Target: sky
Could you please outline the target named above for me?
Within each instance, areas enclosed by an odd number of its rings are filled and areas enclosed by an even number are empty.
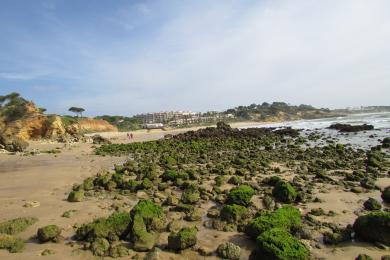
[[[100,115],[105,114],[130,116],[138,113],[175,110],[205,111],[210,110],[224,110],[228,108],[255,103],[282,101],[292,104],[309,104],[319,107],[337,108],[365,105],[390,105],[390,1],[386,0],[194,0],[76,0],[0,0],[0,95],[15,91],[52,113],[66,114],[69,107],[78,106],[86,109],[86,115]]]

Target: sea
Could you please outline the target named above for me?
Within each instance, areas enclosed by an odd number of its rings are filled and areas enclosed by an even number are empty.
[[[241,127],[241,128],[256,127],[272,127],[279,128],[290,127],[294,129],[300,129],[302,135],[306,136],[314,132],[322,135],[324,137],[313,145],[325,145],[327,140],[332,140],[336,143],[347,144],[356,148],[367,149],[379,145],[381,141],[386,137],[390,137],[390,112],[383,112],[381,113],[352,114],[340,117],[335,117],[307,120],[303,120],[289,121],[277,123],[261,124]],[[341,133],[336,130],[328,129],[329,126],[336,123],[356,125],[367,124],[374,126],[374,130],[349,133]]]

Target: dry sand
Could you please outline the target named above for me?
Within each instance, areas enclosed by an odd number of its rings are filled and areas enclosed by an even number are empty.
[[[36,217],[40,220],[18,236],[28,241],[25,250],[21,253],[11,254],[4,250],[0,250],[0,259],[42,259],[40,253],[45,249],[51,249],[55,251],[55,255],[43,257],[46,259],[97,259],[88,251],[79,250],[77,245],[73,247],[66,244],[74,233],[73,225],[77,223],[86,223],[97,217],[109,215],[113,210],[109,208],[113,200],[103,199],[91,199],[78,203],[70,203],[65,200],[73,184],[82,182],[86,177],[94,175],[102,169],[110,169],[114,164],[122,162],[127,158],[123,157],[97,156],[92,154],[93,144],[76,144],[72,145],[56,144],[48,144],[37,142],[32,142],[29,149],[47,150],[59,147],[62,153],[57,154],[42,154],[30,156],[0,154],[0,221],[26,216]],[[319,192],[317,196],[325,201],[321,203],[311,203],[299,206],[304,212],[320,207],[327,211],[332,210],[338,214],[334,217],[326,217],[326,221],[343,224],[352,224],[356,216],[355,212],[361,210],[363,201],[369,197],[380,198],[379,190],[371,193],[355,194],[341,190],[336,186],[325,185]],[[320,249],[312,248],[313,255],[330,259],[353,259],[360,253],[365,253],[376,259],[390,252],[376,248],[368,244],[359,244],[351,242],[337,247],[324,247]],[[253,247],[246,239],[236,233],[215,231],[202,228],[199,234],[199,245],[213,251],[222,241],[234,241],[243,247],[242,259],[247,259],[250,251]],[[52,243],[40,244],[33,238],[38,228],[50,224],[55,224],[63,228],[64,243],[56,244]],[[160,138],[167,134],[177,134],[190,129],[140,131],[133,132],[135,141],[151,140]],[[168,253],[163,253],[163,259],[205,259],[188,250],[179,255]],[[102,136],[110,138],[115,142],[129,142],[125,133],[102,133]],[[79,210],[73,218],[65,218],[61,217],[64,212],[71,209]],[[384,187],[390,184],[390,179],[386,178],[378,180],[378,185]],[[29,201],[37,201],[41,205],[31,208],[23,206]],[[234,128],[250,125],[247,123],[234,124]],[[211,260],[217,257],[206,257]],[[199,128],[190,128],[194,130]]]

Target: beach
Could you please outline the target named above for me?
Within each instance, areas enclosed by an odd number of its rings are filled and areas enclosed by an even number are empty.
[[[80,183],[88,177],[96,175],[100,171],[112,169],[113,165],[122,163],[126,160],[127,156],[98,156],[93,153],[95,145],[88,143],[65,144],[36,141],[30,143],[29,151],[41,151],[57,149],[60,153],[54,154],[41,153],[36,155],[8,154],[0,154],[0,197],[1,201],[0,214],[0,222],[19,217],[35,217],[40,220],[18,236],[27,241],[25,250],[21,253],[15,254],[9,253],[5,250],[0,250],[0,259],[40,259],[42,252],[46,249],[52,249],[56,254],[47,256],[44,259],[97,259],[88,251],[83,251],[71,238],[76,230],[72,227],[76,224],[87,223],[98,217],[106,217],[112,213],[115,202],[109,197],[91,198],[79,203],[70,203],[66,201],[67,195],[75,183]],[[367,198],[372,197],[380,200],[380,190],[375,190],[365,193],[352,193],[337,186],[325,183],[318,186],[315,191],[316,196],[321,199],[322,203],[307,203],[297,207],[304,213],[319,207],[327,211],[332,210],[338,214],[334,217],[322,216],[318,218],[328,222],[346,225],[351,224],[356,218],[356,213],[361,210],[361,205]],[[323,257],[327,259],[352,259],[360,253],[365,253],[376,259],[388,252],[370,244],[349,242],[338,246],[320,246],[316,248],[311,248],[311,252],[317,257]],[[202,228],[199,235],[199,245],[214,251],[218,244],[228,239],[232,239],[242,246],[242,252],[241,259],[247,259],[254,245],[247,239],[240,238],[236,232],[224,232]],[[104,137],[108,138],[114,143],[122,143],[154,140],[159,139],[168,134],[176,134],[199,129],[199,127],[187,129],[136,131],[132,132],[134,136],[133,140],[128,140],[126,133],[98,133]],[[40,244],[33,238],[38,227],[53,224],[60,226],[63,230],[64,241],[60,243],[50,243]],[[162,253],[162,259],[219,259],[215,256],[200,256],[190,251],[186,251],[182,254]],[[390,178],[380,178],[374,183],[382,189],[390,185]],[[249,127],[260,124],[251,122],[232,124],[233,127]],[[140,197],[138,193],[136,197],[130,197],[125,201],[131,208]],[[65,218],[61,215],[68,210],[78,210],[72,218]],[[293,179],[294,173],[289,171],[283,176],[287,179]],[[211,205],[205,203],[200,206],[206,212]],[[383,131],[388,134],[389,129],[384,127]]]

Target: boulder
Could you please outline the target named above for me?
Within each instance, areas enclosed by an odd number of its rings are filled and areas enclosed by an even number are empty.
[[[256,241],[257,243],[257,247],[252,253],[250,259],[286,259],[305,260],[309,258],[309,251],[299,240],[292,236],[289,232],[282,228],[274,228],[266,231],[259,236]]]
[[[228,195],[227,200],[228,204],[235,204],[243,206],[248,206],[252,197],[255,193],[255,191],[250,186],[246,185],[241,185],[237,187],[232,189],[231,189]]]
[[[286,203],[291,203],[295,201],[297,197],[297,193],[295,189],[290,183],[283,181],[279,181],[275,186],[273,190],[272,189],[272,194],[276,200]]]
[[[103,238],[98,238],[93,242],[92,243],[90,249],[94,255],[102,257],[107,255],[108,251],[110,247],[110,244],[107,239]]]
[[[37,233],[37,237],[38,239],[41,243],[52,242],[58,242],[59,237],[60,239],[61,232],[61,228],[55,225],[49,225],[38,229]]]
[[[71,191],[68,196],[67,200],[70,202],[80,202],[84,200],[84,192],[83,190],[79,190],[77,191]]]
[[[191,228],[185,227],[187,228],[182,228],[179,232],[175,233],[171,233],[168,238],[168,246],[170,249],[177,250],[182,250],[191,247],[195,245],[197,241],[197,236],[196,238],[197,233],[197,229],[195,228]]]
[[[5,249],[9,251],[11,253],[17,253],[22,251],[24,247],[24,242],[20,239],[7,234],[1,234],[0,232],[0,249]]]
[[[382,207],[379,201],[373,198],[370,198],[366,200],[363,205],[366,210],[372,211],[376,210],[380,210]]]
[[[390,244],[390,212],[375,211],[363,216],[359,216],[355,221],[353,227],[357,237],[363,240],[371,242],[378,242],[386,244]]]
[[[218,256],[222,258],[223,259],[234,260],[238,260],[240,257],[241,252],[241,248],[237,245],[234,244],[230,242],[226,242],[218,246],[217,251]]]
[[[389,203],[390,203],[390,186],[389,186],[385,188],[382,193],[381,196],[384,202]]]

